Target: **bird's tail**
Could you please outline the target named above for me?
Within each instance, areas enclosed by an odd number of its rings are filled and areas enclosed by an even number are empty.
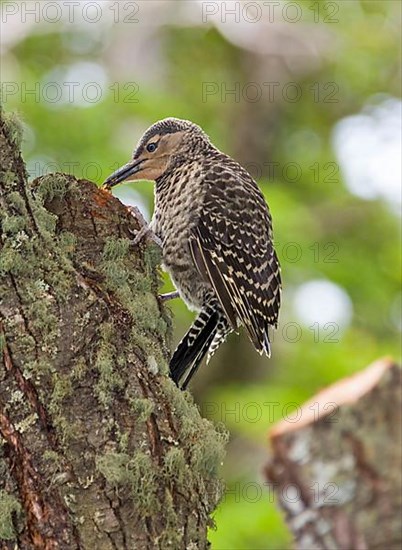
[[[201,311],[193,324],[178,346],[173,355],[169,365],[170,375],[177,386],[184,390],[197,370],[204,357],[208,351],[214,339],[218,329],[219,319],[219,312],[214,308],[208,306],[201,310]]]

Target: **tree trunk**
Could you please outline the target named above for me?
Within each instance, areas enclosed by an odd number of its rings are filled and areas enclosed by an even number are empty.
[[[387,550],[400,549],[402,541],[401,528],[401,368],[386,359],[377,362],[361,372],[337,383],[316,395],[299,410],[294,423],[282,422],[275,426],[270,435],[274,455],[267,469],[268,480],[273,483],[286,514],[288,524],[294,535],[297,548],[305,550],[324,549],[361,550],[370,549]]]
[[[19,149],[20,129],[14,117],[2,114],[0,129],[1,173],[0,200],[0,350],[3,358],[0,367],[0,548],[26,549],[207,549],[206,531],[222,490],[216,471],[222,459],[226,435],[201,418],[188,393],[180,392],[166,375],[170,321],[168,312],[157,299],[159,250],[153,245],[130,246],[131,235],[138,230],[138,222],[118,200],[92,183],[61,174],[46,175],[30,185]]]

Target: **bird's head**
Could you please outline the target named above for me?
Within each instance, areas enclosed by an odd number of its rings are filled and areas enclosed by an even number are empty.
[[[102,186],[108,189],[124,181],[143,180],[157,180],[164,175],[179,158],[185,158],[195,148],[201,148],[210,145],[209,139],[200,127],[190,121],[173,118],[166,118],[154,124],[144,133],[135,149],[131,160],[108,177]]]

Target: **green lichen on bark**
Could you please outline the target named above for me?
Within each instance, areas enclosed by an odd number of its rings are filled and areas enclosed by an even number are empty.
[[[164,510],[165,522],[163,541],[175,541],[177,536],[177,523],[172,517],[174,510],[171,505],[172,492],[182,495],[190,505],[196,507],[200,490],[203,495],[203,505],[206,515],[210,514],[215,508],[222,495],[223,489],[218,473],[224,457],[228,434],[222,426],[215,427],[208,421],[200,417],[198,409],[188,393],[178,392],[172,381],[165,379],[161,391],[165,392],[165,397],[175,395],[174,408],[175,419],[185,427],[184,431],[179,430],[177,439],[170,439],[161,464],[155,463],[148,454],[138,450],[133,453],[109,453],[97,457],[97,469],[117,492],[123,488],[129,488],[129,496],[136,508],[146,515],[157,510]],[[147,402],[136,402],[136,410],[148,409]],[[161,493],[160,487],[170,488]],[[161,548],[174,548],[174,546],[161,546]],[[187,527],[191,534],[191,524]],[[194,535],[196,538],[196,530],[194,526]],[[165,514],[169,509],[171,514]]]
[[[22,504],[19,495],[18,488],[14,481],[13,477],[8,466],[7,457],[7,447],[6,442],[2,437],[0,432],[0,541],[7,540],[11,541],[15,540],[19,533],[23,528],[25,521],[25,516]]]
[[[178,525],[178,520],[174,504],[172,493],[168,488],[165,489],[163,513],[165,520],[165,528],[160,537],[159,542],[159,547],[162,549],[166,548],[173,549],[180,548],[183,538],[184,530],[183,526]],[[187,550],[191,547],[191,543],[187,546]]]
[[[63,199],[67,192],[71,193],[73,189],[70,179],[69,181],[64,174],[55,173],[46,175],[40,178],[36,191],[36,196],[40,198],[43,202],[47,201],[51,201],[55,198],[59,199]],[[73,188],[76,189],[76,186]]]
[[[22,509],[20,502],[12,495],[4,491],[0,490],[0,540],[12,540],[16,538],[17,534],[15,529],[16,519],[20,516]]]
[[[181,448],[175,447],[171,447],[167,452],[164,458],[164,468],[165,472],[169,479],[175,480],[179,486],[183,486],[186,482],[186,480],[190,477],[191,473],[189,466],[186,461],[184,450]]]
[[[154,271],[157,270],[161,263],[162,257],[161,250],[159,246],[154,243],[149,243],[147,247],[144,252],[144,261],[147,273],[149,277],[156,272]]]
[[[124,382],[119,373],[119,366],[117,362],[117,351],[114,344],[114,329],[112,323],[104,323],[100,328],[99,332],[101,339],[96,352],[96,355],[93,360],[98,373],[98,379],[95,385],[94,390],[101,404],[106,408],[112,405],[114,398],[115,391],[123,388]],[[120,362],[125,360],[123,354],[119,356]]]
[[[131,409],[138,420],[138,422],[145,422],[149,418],[151,414],[154,410],[154,403],[150,399],[146,398],[131,398],[130,403]]]
[[[14,112],[6,113],[2,110],[0,101],[0,109],[1,117],[7,129],[8,134],[11,141],[15,146],[18,151],[20,150],[23,138],[23,124],[18,114]]]
[[[133,268],[129,256],[132,251],[129,239],[108,237],[105,243],[102,254],[101,269],[104,274],[107,287],[117,295],[121,303],[131,315],[133,323],[132,338],[132,344],[141,348],[146,355],[154,357],[159,372],[167,372],[167,364],[166,359],[160,351],[160,344],[159,340],[167,337],[170,322],[166,310],[162,316],[160,307],[155,296],[155,266],[153,262],[158,253],[153,251],[148,259],[148,247],[144,253],[145,273]]]
[[[73,254],[75,249],[76,243],[76,238],[74,234],[70,232],[66,231],[62,231],[58,236],[57,240],[58,242],[58,246],[62,252],[68,257]]]
[[[129,498],[131,498],[135,507],[142,513],[147,515],[157,512],[160,508],[161,503],[158,499],[158,477],[156,471],[155,465],[150,456],[142,451],[137,451],[131,456],[125,453],[108,453],[103,456],[97,458],[96,464],[99,471],[113,488],[125,487],[129,488]]]
[[[164,336],[166,333],[166,321],[161,325],[159,322],[161,317],[156,298],[153,291],[155,286],[155,267],[153,267],[151,272],[147,269],[146,273],[133,270],[132,265],[129,261],[125,261],[130,253],[130,239],[114,238],[111,237],[106,240],[103,250],[101,268],[106,276],[106,282],[109,288],[117,294],[121,302],[133,316],[135,321],[135,326],[144,331],[150,330],[154,331],[157,330]],[[148,247],[144,253],[144,258],[148,250]]]
[[[104,245],[103,256],[104,261],[113,261],[121,259],[127,256],[128,252],[129,254],[130,243],[129,239],[125,238],[118,238],[108,237]]]
[[[5,310],[8,329],[16,342],[15,359],[20,363],[19,367],[24,380],[31,380],[37,387],[38,395],[46,401],[49,394],[49,387],[42,388],[41,380],[52,378],[54,388],[60,385],[58,375],[52,363],[58,354],[60,337],[59,312],[63,299],[67,299],[73,280],[73,270],[54,244],[54,234],[57,217],[48,212],[40,202],[33,199],[28,189],[24,189],[24,194],[16,189],[17,176],[8,180],[10,184],[9,188],[3,188],[0,213],[1,233],[3,237],[0,252],[0,290],[5,308],[10,301],[13,285],[18,285],[17,297],[19,304]],[[27,403],[18,406],[19,412],[18,426],[21,433],[34,430],[37,418]],[[16,408],[15,391],[10,388],[8,403],[12,411]],[[55,413],[54,420],[58,425],[58,418]],[[50,398],[49,410],[53,403]],[[40,356],[37,344],[40,343]]]
[[[161,384],[165,395],[172,405],[172,410],[179,424],[180,446],[188,458],[188,462],[194,475],[202,477],[206,476],[207,480],[215,478],[225,455],[225,445],[228,439],[228,433],[222,424],[213,425],[210,421],[201,417],[198,408],[194,403],[192,396],[189,392],[177,392],[176,387],[170,379],[164,379]]]

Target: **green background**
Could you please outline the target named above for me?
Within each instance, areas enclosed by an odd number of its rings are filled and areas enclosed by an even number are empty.
[[[226,461],[222,468],[228,491],[215,515],[217,529],[210,533],[213,550],[291,548],[292,541],[262,471],[269,458],[268,429],[281,418],[293,421],[300,405],[322,387],[361,369],[384,354],[399,359],[400,327],[400,274],[398,192],[398,130],[400,123],[400,3],[380,1],[280,2],[272,13],[266,2],[249,2],[246,12],[243,4],[234,1],[232,16],[218,2],[140,2],[99,2],[100,12],[84,11],[85,2],[69,17],[38,10],[35,16],[23,13],[21,5],[14,16],[9,4],[3,3],[2,97],[7,110],[18,110],[26,126],[24,153],[32,178],[48,171],[64,171],[101,183],[114,169],[128,161],[141,133],[156,120],[169,116],[189,119],[201,125],[217,146],[241,162],[257,179],[270,206],[283,279],[283,306],[270,360],[258,357],[244,335],[232,336],[208,365],[200,370],[192,388],[203,414],[226,424],[231,434]],[[152,182],[138,182],[115,190],[125,202],[136,203],[150,216],[153,202]],[[175,342],[182,336],[194,317],[179,300],[171,304],[175,319]],[[315,295],[317,281],[324,284],[324,295]],[[360,157],[362,161],[351,177],[350,166]],[[353,175],[358,178],[359,190],[352,193]],[[163,291],[172,289],[166,278]]]

